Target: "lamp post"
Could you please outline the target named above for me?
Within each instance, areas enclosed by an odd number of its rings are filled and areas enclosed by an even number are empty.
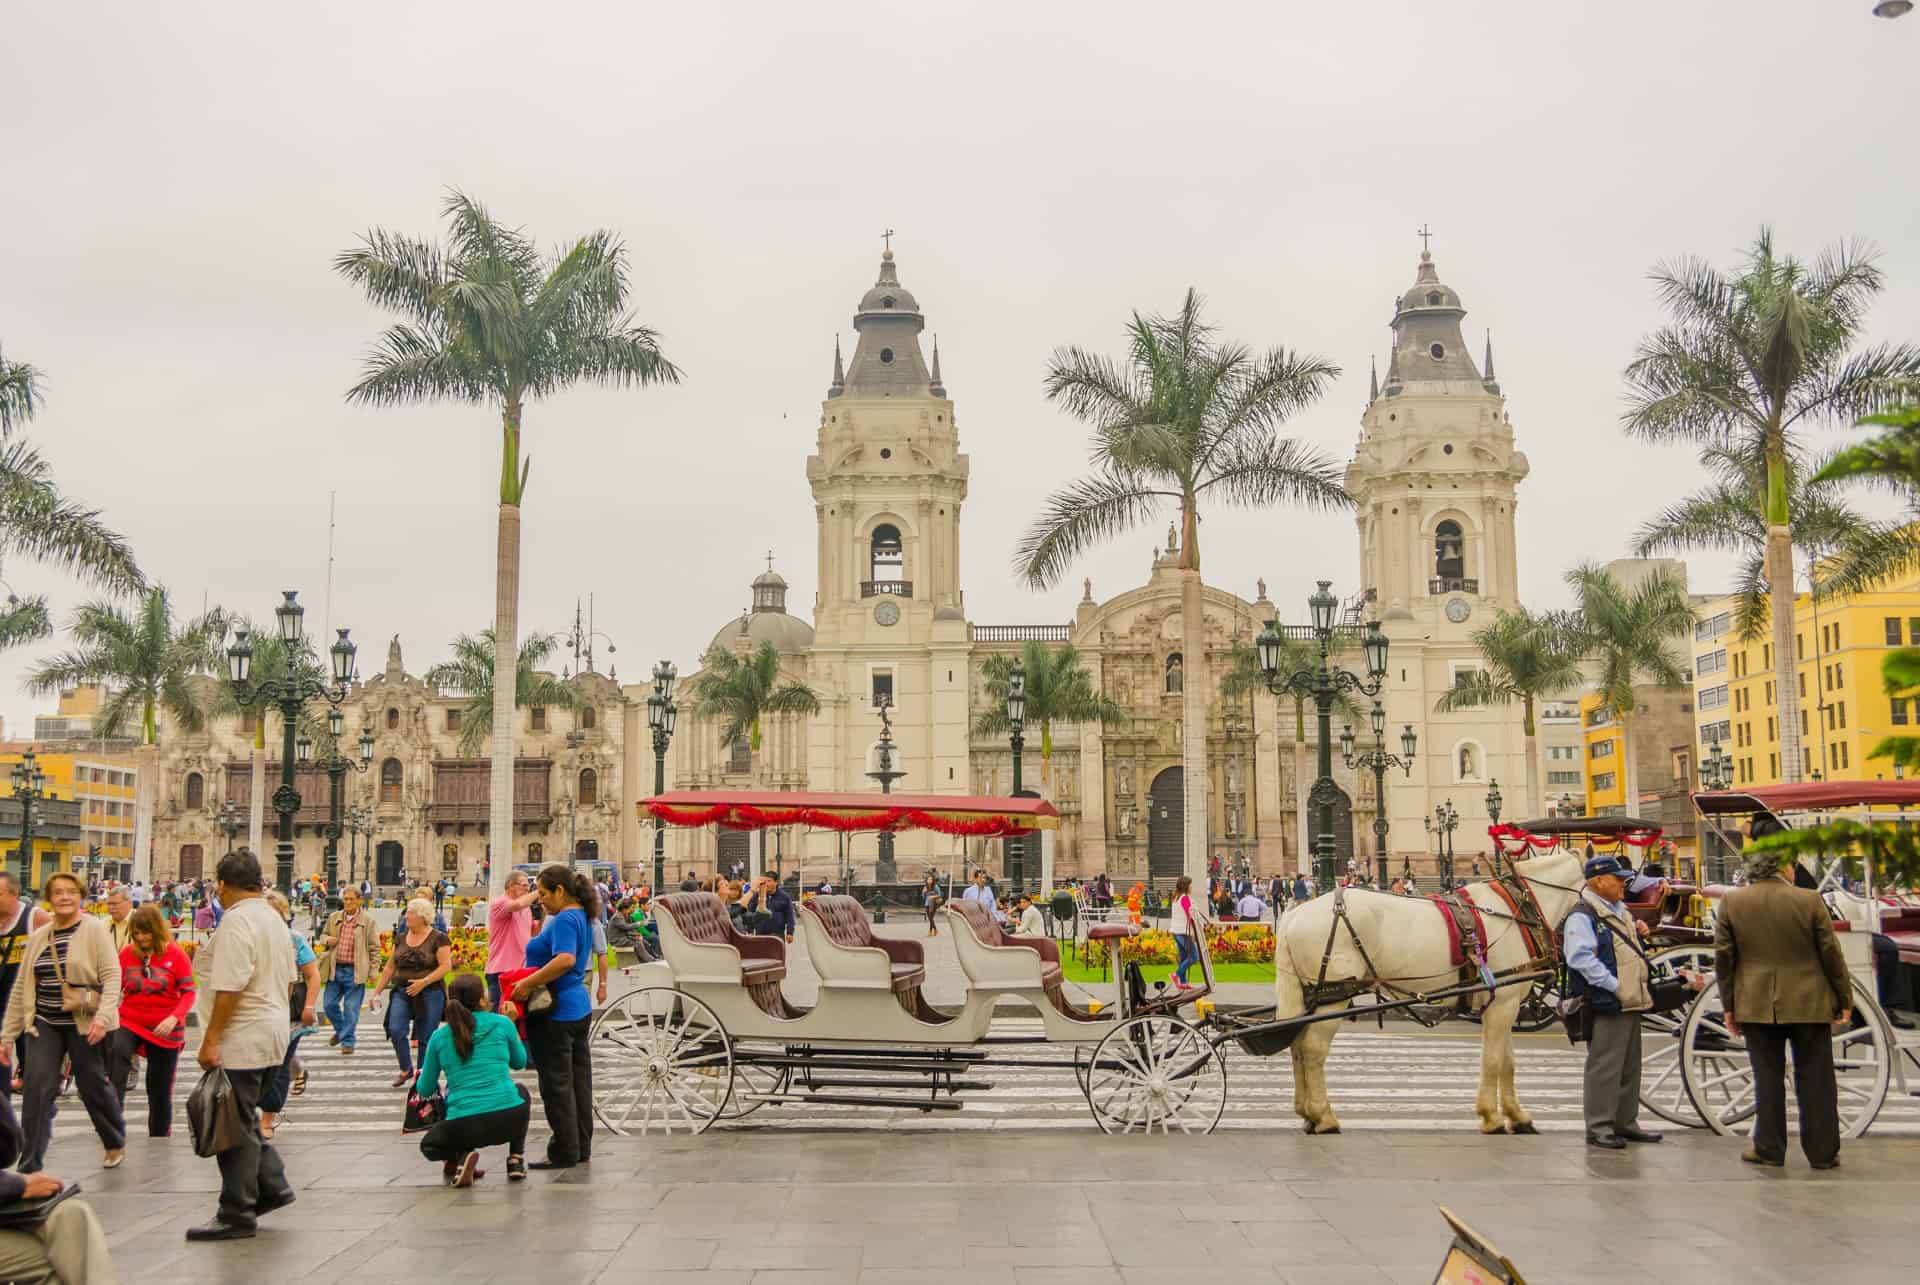
[[[1278,669],[1283,641],[1277,621],[1270,621],[1257,642],[1260,660],[1269,691],[1276,695],[1311,695],[1316,707],[1318,727],[1318,775],[1308,799],[1316,807],[1315,856],[1316,878],[1322,888],[1331,887],[1335,878],[1334,859],[1333,808],[1340,792],[1332,777],[1331,715],[1340,691],[1354,691],[1373,698],[1381,692],[1387,670],[1388,641],[1377,621],[1368,621],[1361,631],[1343,626],[1341,632],[1358,633],[1366,661],[1367,678],[1334,667],[1329,660],[1336,631],[1333,617],[1338,603],[1330,591],[1331,581],[1322,580],[1309,601],[1312,634],[1319,647],[1318,666],[1283,676]]]
[[[897,760],[890,720],[891,699],[883,697],[877,705],[882,725],[881,733],[875,754],[875,769],[865,774],[879,784],[883,795],[890,794],[891,784],[908,774],[896,767]],[[879,832],[876,874],[876,884],[893,882],[896,872],[894,853],[894,835],[889,829]]]
[[[354,804],[347,807],[344,825],[349,838],[350,849],[349,860],[348,883],[357,885],[358,875],[358,842],[362,833],[371,833],[371,824],[369,812],[362,805]]]
[[[359,753],[357,760],[341,753],[339,747],[344,723],[340,710],[336,707],[330,709],[328,715],[329,745],[321,762],[329,777],[329,819],[326,826],[325,871],[329,909],[338,909],[340,904],[338,885],[337,841],[343,831],[342,804],[342,781],[347,770],[363,773],[369,769],[374,749],[374,738],[370,728],[364,728],[358,742]]]
[[[1009,673],[1006,704],[1009,725],[1012,762],[1012,796],[1019,797],[1022,793],[1022,768],[1024,752],[1024,729],[1027,701],[1023,663],[1016,657]],[[1010,897],[1018,898],[1024,885],[1026,837],[1022,835],[1009,835],[1003,839],[1003,862],[1010,886]]]
[[[294,817],[302,804],[295,783],[296,730],[301,711],[308,700],[318,698],[335,707],[345,700],[354,672],[355,647],[346,628],[337,631],[338,638],[329,650],[332,673],[331,686],[297,664],[304,650],[303,607],[298,603],[296,591],[284,591],[284,601],[275,611],[278,634],[289,658],[288,672],[280,677],[254,680],[251,673],[252,651],[249,632],[237,629],[235,642],[228,650],[229,677],[237,702],[243,706],[271,703],[279,707],[283,725],[282,781],[271,800],[279,819],[276,852],[275,886],[284,893],[291,891],[294,859]]]
[[[235,837],[246,824],[245,816],[235,801],[229,799],[224,802],[218,817],[218,824],[227,836],[227,854],[232,854]]]
[[[1410,723],[1405,725],[1400,736],[1402,755],[1387,753],[1384,741],[1386,718],[1384,706],[1376,699],[1371,710],[1371,727],[1374,738],[1374,747],[1355,756],[1352,724],[1345,725],[1341,739],[1343,758],[1348,769],[1358,767],[1373,772],[1376,785],[1374,831],[1375,838],[1378,886],[1384,888],[1389,882],[1387,836],[1389,827],[1384,786],[1386,770],[1391,767],[1400,767],[1409,777],[1417,746],[1417,736]]]
[[[677,720],[677,707],[671,699],[678,671],[670,661],[662,660],[653,667],[653,692],[647,699],[648,717],[656,768],[654,794],[659,795],[665,790],[665,759]],[[653,856],[652,892],[657,896],[664,888],[664,823],[656,817]]]
[[[1435,806],[1431,829],[1437,839],[1437,854],[1440,866],[1443,891],[1451,889],[1454,885],[1454,852],[1452,836],[1458,825],[1458,813],[1449,799]]]
[[[1731,787],[1733,775],[1733,761],[1717,737],[1699,764],[1703,787],[1710,791],[1722,791]],[[1708,833],[1699,836],[1703,851],[1711,838],[1715,869],[1713,877],[1716,881],[1724,881],[1726,877],[1726,858],[1728,854],[1724,843],[1717,840],[1717,834],[1708,826]],[[1896,766],[1896,779],[1900,773]]]
[[[18,886],[22,891],[32,889],[34,825],[33,804],[45,796],[46,773],[38,766],[35,752],[29,748],[23,754],[21,760],[12,767],[11,778],[14,797],[21,806],[21,821],[19,841],[20,867]]]

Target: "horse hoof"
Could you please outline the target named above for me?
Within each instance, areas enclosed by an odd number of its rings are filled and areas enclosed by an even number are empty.
[[[1536,1135],[1540,1132],[1530,1120],[1510,1124],[1507,1131],[1513,1135]]]

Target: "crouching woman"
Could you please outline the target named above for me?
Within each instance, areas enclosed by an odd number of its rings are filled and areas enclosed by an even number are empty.
[[[513,1081],[511,1071],[528,1067],[528,1055],[512,1021],[490,1010],[480,975],[459,973],[448,986],[443,1019],[428,1040],[415,1090],[420,1096],[431,1096],[444,1077],[447,1086],[445,1117],[427,1131],[420,1144],[424,1157],[443,1162],[443,1176],[450,1187],[469,1187],[480,1176],[479,1153],[486,1146],[504,1145],[508,1148],[507,1175],[510,1182],[526,1179],[525,1142],[530,1120],[530,1097],[527,1090]]]

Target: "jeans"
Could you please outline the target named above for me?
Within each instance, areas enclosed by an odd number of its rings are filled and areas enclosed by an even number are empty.
[[[282,1202],[294,1196],[282,1161],[274,1147],[260,1136],[258,1114],[260,1100],[280,1068],[276,1065],[270,1067],[226,1071],[244,1132],[242,1144],[216,1155],[222,1181],[218,1210],[219,1220],[235,1227],[251,1228],[256,1225],[258,1207],[263,1201]]]
[[[444,1120],[428,1129],[420,1144],[420,1150],[427,1159],[458,1163],[468,1152],[494,1145],[507,1145],[509,1156],[523,1156],[531,1109],[530,1097],[525,1086],[516,1085],[521,1101],[517,1107]]]
[[[292,1070],[301,1036],[292,1036],[289,1041],[288,1049],[275,1075],[261,1094],[259,1106],[262,1111],[278,1114],[284,1111],[291,1090]]]
[[[488,972],[484,974],[487,994],[493,1011],[498,1012],[500,1008],[503,992],[499,973]]]
[[[56,1026],[41,1019],[27,1040],[22,1126],[26,1138],[18,1170],[24,1174],[41,1170],[51,1133],[53,1110],[61,1084],[63,1058],[71,1065],[74,1083],[104,1149],[117,1150],[125,1147],[124,1123],[117,1094],[108,1080],[106,1044],[88,1044],[83,1031],[73,1026]]]
[[[1187,968],[1199,964],[1199,953],[1192,935],[1185,934],[1175,934],[1174,939],[1177,950],[1177,962],[1174,971],[1174,976],[1181,981],[1185,982]]]
[[[409,1030],[424,1054],[426,1044],[440,1023],[444,1007],[445,989],[438,985],[430,986],[417,997],[421,1002],[421,1015],[415,1016],[414,997],[407,996],[403,984],[388,991],[388,1004],[385,1020],[385,1030],[394,1047],[399,1069],[403,1073],[413,1073],[414,1066],[409,1047]]]
[[[356,979],[356,971],[353,965],[337,965],[334,976],[326,982],[323,988],[323,1010],[342,1048],[354,1049],[360,1011],[364,1002],[365,984]]]
[[[122,1026],[107,1037],[111,1048],[108,1072],[110,1081],[124,1110],[125,1086],[135,1055],[144,1053],[147,1065],[145,1081],[148,1104],[148,1131],[150,1137],[161,1138],[170,1136],[172,1114],[172,1098],[178,1063],[183,1049],[154,1044]]]
[[[592,1128],[592,1084],[588,1032],[590,1017],[567,1021],[534,1016],[527,1023],[529,1053],[537,1074],[544,1112],[553,1134],[549,1141],[547,1159],[556,1164],[575,1164],[590,1157]]]

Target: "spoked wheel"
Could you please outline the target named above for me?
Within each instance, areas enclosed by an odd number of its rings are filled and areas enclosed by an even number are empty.
[[[785,1094],[790,1085],[791,1069],[784,1066],[769,1066],[754,1062],[746,1052],[737,1048],[732,1088],[719,1118],[727,1120],[742,1119],[766,1105],[768,1098]]]
[[[1707,1124],[1688,1096],[1682,1072],[1682,1033],[1690,1006],[1664,1013],[1649,1013],[1642,1016],[1642,1073],[1640,1103],[1663,1120],[1685,1127],[1702,1128]],[[1684,945],[1658,952],[1652,958],[1656,976],[1677,976],[1684,971],[1712,973],[1715,964],[1711,947]]]
[[[1751,1136],[1755,1113],[1755,1081],[1744,1040],[1729,1033],[1717,987],[1709,986],[1688,1010],[1681,1037],[1682,1053],[1681,1072],[1689,1098],[1711,1129],[1724,1136]],[[1851,1028],[1833,1032],[1832,1039],[1842,1138],[1857,1138],[1867,1131],[1885,1100],[1889,1084],[1893,1050],[1888,1047],[1886,1030],[1873,996],[1854,978],[1852,1003],[1855,1016]],[[1797,1113],[1789,1058],[1787,1109],[1790,1131]]]
[[[1515,1031],[1531,1033],[1543,1030],[1558,1020],[1561,997],[1556,979],[1546,979],[1533,983],[1521,1002],[1512,1027]]]
[[[1088,1045],[1076,1044],[1072,1046],[1072,1061],[1077,1081],[1083,1096],[1088,1092],[1090,1071],[1093,1064]]]
[[[1129,1019],[1107,1035],[1095,1049],[1087,1074],[1086,1095],[1096,1121],[1105,1133],[1211,1133],[1223,1114],[1226,1098],[1226,1066],[1218,1049],[1197,1029],[1176,1017],[1157,1013]]]
[[[736,1068],[730,1040],[715,1013],[701,1001],[676,989],[659,988],[632,992],[604,1010],[590,1031],[594,1076],[594,1114],[613,1133],[701,1133],[722,1116],[733,1092]]]

